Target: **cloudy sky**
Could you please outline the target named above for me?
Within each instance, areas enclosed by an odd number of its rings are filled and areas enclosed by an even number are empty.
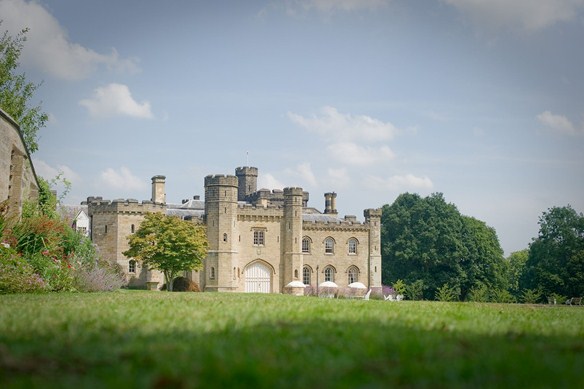
[[[50,124],[40,132],[40,150],[32,156],[38,173],[49,179],[61,171],[73,184],[65,203],[76,204],[89,197],[150,199],[150,177],[165,174],[168,202],[203,194],[203,177],[208,174],[232,174],[237,166],[252,165],[260,168],[260,186],[272,189],[298,185],[311,192],[310,206],[324,208],[323,192],[336,191],[338,212],[362,217],[362,209],[391,204],[401,192],[415,192],[424,196],[439,191],[463,213],[481,219],[497,230],[505,254],[525,248],[538,231],[537,219],[548,207],[569,205],[584,212],[584,0],[419,0],[152,1],[0,0],[1,29],[14,33],[25,27],[30,28],[21,64],[30,81],[43,82],[37,97],[50,117]]]

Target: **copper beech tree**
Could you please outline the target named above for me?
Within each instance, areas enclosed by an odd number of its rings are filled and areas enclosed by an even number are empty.
[[[148,213],[135,233],[128,237],[130,249],[122,253],[126,256],[140,261],[150,269],[156,269],[163,272],[168,291],[172,291],[173,280],[183,271],[196,270],[202,268],[202,262],[207,253],[208,243],[205,226],[182,220],[180,218],[159,213]]]

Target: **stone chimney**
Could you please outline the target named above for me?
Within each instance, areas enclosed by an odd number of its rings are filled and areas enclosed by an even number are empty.
[[[325,209],[324,213],[327,214],[338,214],[338,212],[336,208],[336,200],[337,194],[334,192],[327,192],[329,193],[325,193]]]
[[[155,203],[166,204],[165,181],[165,176],[159,175],[152,177],[152,196],[151,201]]]

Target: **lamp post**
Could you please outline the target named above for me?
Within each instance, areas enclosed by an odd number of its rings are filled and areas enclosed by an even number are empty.
[[[317,265],[316,268],[316,289],[317,297],[319,294],[319,265]]]

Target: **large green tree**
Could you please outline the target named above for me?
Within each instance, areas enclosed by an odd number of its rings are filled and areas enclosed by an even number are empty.
[[[500,287],[504,282],[504,258],[498,239],[494,230],[483,222],[473,218],[461,215],[455,205],[446,202],[442,194],[436,193],[424,198],[416,194],[405,193],[399,196],[392,205],[384,205],[382,216],[382,237],[383,283],[390,284],[401,278],[409,283],[422,279],[424,287],[424,298],[434,298],[437,290],[445,284],[460,290],[462,299],[475,286]]]
[[[584,215],[575,211],[570,205],[562,207],[553,207],[544,212],[539,220],[540,229],[538,237],[534,239],[529,248],[529,254],[522,282],[522,287],[533,289],[539,288],[547,295],[554,293],[566,296],[584,296]]]
[[[207,253],[208,243],[204,226],[195,224],[189,221],[185,221],[180,218],[159,213],[148,213],[135,233],[128,237],[130,249],[124,252],[125,256],[139,260],[150,269],[157,269],[163,272],[168,291],[172,291],[172,282],[181,271],[196,270],[200,268]]]
[[[23,47],[28,29],[24,29],[14,37],[10,36],[6,30],[0,39],[0,108],[10,115],[20,126],[26,146],[31,154],[39,149],[37,141],[39,129],[45,126],[48,119],[48,115],[42,111],[40,105],[36,105],[31,104],[31,100],[40,85],[27,82],[25,73],[16,73],[19,66],[19,60]]]
[[[510,293],[517,298],[520,297],[521,292],[520,285],[520,280],[522,279],[525,268],[526,263],[528,259],[529,253],[529,249],[522,250],[511,253],[507,259],[507,263],[508,267],[507,272],[508,288]]]

